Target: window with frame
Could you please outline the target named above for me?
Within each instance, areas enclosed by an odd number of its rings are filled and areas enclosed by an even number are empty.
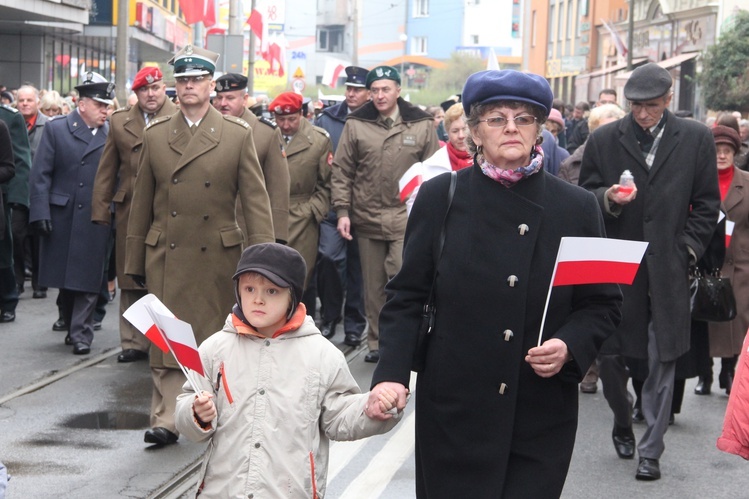
[[[429,14],[429,0],[414,0],[413,9],[413,17],[427,17]]]
[[[427,37],[423,36],[416,36],[418,37],[413,37],[412,42],[411,49],[411,53],[415,55],[426,55],[428,52],[428,48]]]
[[[317,31],[317,52],[344,52],[344,26],[334,25],[336,26],[318,26]]]

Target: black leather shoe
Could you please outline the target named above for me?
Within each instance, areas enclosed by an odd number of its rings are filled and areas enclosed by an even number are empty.
[[[33,298],[36,299],[43,299],[47,297],[47,293],[44,291],[34,291],[33,294]]]
[[[633,423],[639,424],[644,422],[645,419],[644,416],[639,408],[635,407],[633,410],[632,419]]]
[[[377,350],[371,350],[365,357],[365,362],[370,363],[377,363],[379,360],[379,351]]]
[[[710,379],[700,376],[698,380],[698,384],[696,386],[694,390],[695,394],[700,395],[707,395],[711,394],[711,387],[712,379]]]
[[[52,328],[53,331],[66,331],[67,329],[67,325],[64,319],[60,317],[53,325]]]
[[[176,443],[178,439],[178,436],[165,428],[161,427],[156,427],[146,431],[144,437],[144,442],[159,445],[167,445]]]
[[[337,324],[334,320],[333,322],[324,322],[321,327],[321,333],[325,338],[330,339],[335,336],[335,331]]]
[[[639,480],[651,481],[661,479],[661,474],[658,459],[640,458],[636,474],[636,479]]]
[[[72,338],[68,335],[67,334],[64,340],[64,344],[67,345],[73,345]]]
[[[73,350],[73,354],[78,355],[85,355],[90,353],[90,346],[84,343],[80,342],[74,344]]]
[[[147,352],[134,349],[125,349],[117,356],[117,361],[121,363],[127,363],[142,360],[148,359],[148,354]]]
[[[344,344],[349,346],[356,347],[360,345],[362,340],[360,335],[353,333],[346,333],[345,335]]]
[[[0,323],[5,323],[14,321],[16,317],[15,312],[7,311],[5,311],[0,314]]]
[[[616,453],[621,459],[633,459],[635,451],[635,438],[631,428],[622,429],[615,426],[612,432],[612,438]]]

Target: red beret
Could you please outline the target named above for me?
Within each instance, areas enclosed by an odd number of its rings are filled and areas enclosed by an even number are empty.
[[[297,113],[302,109],[303,97],[299,94],[292,92],[284,92],[278,96],[270,103],[269,108],[270,111],[277,115],[288,115]]]
[[[132,91],[135,91],[142,87],[149,85],[155,82],[163,79],[163,75],[161,71],[158,67],[144,67],[137,73],[133,81],[132,88],[131,86]]]

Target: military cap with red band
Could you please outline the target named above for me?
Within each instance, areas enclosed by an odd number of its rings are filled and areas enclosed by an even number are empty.
[[[141,88],[163,79],[163,75],[161,71],[158,67],[144,67],[136,74],[131,87],[132,91],[136,91]]]
[[[292,92],[284,92],[276,97],[269,105],[269,110],[277,115],[288,115],[297,113],[302,109],[303,97],[299,94]]]

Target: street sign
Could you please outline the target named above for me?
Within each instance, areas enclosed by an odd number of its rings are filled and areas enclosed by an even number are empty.
[[[298,93],[302,93],[304,90],[306,86],[304,79],[300,78],[295,78],[292,83],[292,87],[294,91]]]

